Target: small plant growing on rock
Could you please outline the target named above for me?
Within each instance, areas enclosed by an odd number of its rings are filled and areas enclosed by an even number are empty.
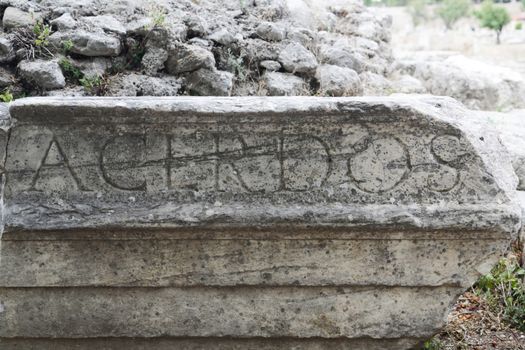
[[[80,83],[89,94],[97,96],[103,96],[107,93],[108,87],[108,82],[107,77],[103,76],[85,76],[79,80]]]
[[[72,49],[74,45],[73,41],[70,39],[69,39],[62,42],[62,47],[65,54],[68,54]]]
[[[443,20],[447,29],[452,29],[455,23],[460,19],[468,15],[470,7],[470,0],[444,0],[442,4],[437,11],[438,16]]]
[[[236,56],[228,47],[227,53],[228,57],[227,58],[227,64],[231,72],[235,74],[237,77],[239,81],[245,81],[247,77],[247,71],[244,65],[244,59],[242,54],[238,56]]]
[[[515,30],[522,30],[523,28],[523,24],[521,22],[517,22],[515,26]]]
[[[59,61],[59,64],[63,72],[65,77],[69,82],[76,83],[80,83],[81,79],[85,77],[81,70],[76,67],[72,64],[70,60],[64,58]]]
[[[153,27],[161,27],[165,25],[166,15],[166,11],[163,9],[159,7],[154,7],[156,8],[152,9],[151,16],[153,23]]]
[[[52,31],[50,26],[41,21],[38,21],[33,28],[24,28],[26,27],[19,28],[13,32],[15,47],[18,50],[23,50],[26,59],[34,59],[39,57],[50,58],[55,57],[50,49],[49,36],[51,35]]]
[[[503,28],[509,23],[511,19],[509,14],[505,8],[497,6],[495,6],[491,0],[486,0],[482,6],[481,10],[475,12],[475,16],[478,18],[482,27],[490,29],[496,31],[496,43],[498,44],[502,43],[500,38]]]
[[[477,286],[480,292],[485,295],[491,307],[496,310],[502,306],[503,308],[503,319],[508,323],[521,331],[525,331],[525,286],[523,282],[525,275],[525,270],[521,267],[516,259],[502,259],[494,269],[489,274],[482,277],[479,281]]]
[[[8,103],[14,100],[14,99],[13,95],[9,89],[4,89],[0,94],[0,101],[6,103]]]
[[[36,37],[34,42],[36,47],[45,47],[49,46],[49,37],[51,34],[51,28],[49,25],[45,24],[41,21],[39,21],[33,26],[33,31]]]
[[[412,18],[412,20],[415,26],[417,26],[427,19],[426,6],[426,1],[424,0],[410,0],[407,5],[408,12],[409,12]]]

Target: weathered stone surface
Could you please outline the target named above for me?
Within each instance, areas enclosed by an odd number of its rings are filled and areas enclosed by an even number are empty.
[[[112,79],[109,84],[108,89],[112,95],[117,96],[176,96],[181,87],[181,80],[172,76],[153,77],[139,74],[135,74],[131,74],[119,75]]]
[[[20,75],[26,82],[35,86],[38,88],[48,90],[63,88],[66,84],[64,76],[57,61],[36,60],[32,61],[25,60],[18,63],[18,68]]]
[[[412,71],[413,76],[422,81],[426,89],[432,94],[450,96],[460,100],[468,107],[474,109],[488,110],[516,108],[525,108],[524,98],[525,94],[525,81],[520,74],[509,69],[487,64],[458,55],[445,58],[427,56],[416,56],[399,62],[401,70],[408,73]]]
[[[481,111],[472,116],[471,123],[483,123],[485,127],[497,131],[500,136],[501,141],[511,156],[514,170],[519,179],[518,190],[525,191],[525,140],[523,136],[525,132],[525,110],[517,110],[506,113],[491,112]]]
[[[80,21],[86,24],[91,28],[99,28],[105,31],[118,34],[118,35],[122,35],[126,34],[126,29],[122,23],[114,17],[109,15],[102,15],[98,16],[88,16],[80,18]]]
[[[299,77],[289,73],[271,72],[267,72],[264,74],[263,81],[266,89],[269,96],[292,96],[305,95],[309,91],[306,83],[303,79]]]
[[[64,13],[64,14],[50,21],[50,24],[56,26],[58,30],[63,31],[74,29],[77,25],[77,24],[76,20],[72,17],[70,13]]]
[[[0,322],[0,337],[64,338],[109,337],[235,337],[267,338],[278,337],[307,338],[311,337],[328,338],[368,338],[383,339],[405,337],[422,338],[436,331],[436,326],[442,323],[449,307],[453,305],[458,288],[445,286],[428,288],[340,287],[291,287],[267,288],[237,287],[233,289],[225,288],[84,288],[80,289],[18,288],[0,289],[4,307]],[[42,312],[42,305],[46,305],[47,312]]]
[[[12,104],[11,112],[18,124],[13,130],[7,165],[11,172],[6,191],[10,206],[5,220],[16,227],[31,227],[37,222],[48,228],[117,225],[187,225],[216,222],[239,223],[304,221],[318,224],[320,220],[339,223],[411,224],[420,227],[448,227],[461,223],[466,227],[491,227],[498,216],[498,225],[506,226],[512,223],[499,217],[517,184],[507,156],[493,130],[459,129],[467,111],[440,98],[434,104],[412,98],[372,99],[325,99],[305,98],[281,99],[249,98],[233,99],[179,98],[175,100],[93,99],[46,99],[23,99]],[[476,216],[466,213],[464,203],[475,206]],[[44,212],[47,218],[45,224],[38,219]],[[275,117],[276,113],[287,115],[287,120]],[[213,116],[223,112],[223,119]],[[175,204],[179,210],[171,210]]]
[[[225,28],[223,28],[213,33],[209,36],[209,39],[219,44],[226,46],[228,46],[237,41],[237,39]]]
[[[12,43],[8,38],[2,36],[1,38],[0,36],[0,63],[7,63],[12,62],[16,58],[16,54]]]
[[[215,68],[215,59],[212,53],[208,50],[201,47],[183,44],[175,44],[170,49],[168,53],[168,58],[166,64],[167,71],[171,74],[177,74],[195,71],[202,68],[211,69]]]
[[[209,96],[227,96],[231,95],[233,84],[234,75],[232,73],[224,71],[213,70],[202,68],[190,74],[187,79],[188,89],[192,95]]]
[[[0,343],[5,349],[93,349],[283,349],[412,349],[440,329],[457,296],[492,266],[520,226],[521,210],[514,192],[517,183],[509,158],[492,129],[470,123],[469,112],[447,98],[283,98],[99,98],[49,98],[16,100],[9,109],[17,124],[12,128],[6,149],[5,229],[0,250]]]
[[[324,94],[330,96],[352,96],[359,95],[362,91],[361,80],[357,72],[349,68],[341,67],[333,65],[320,65],[317,69],[315,76],[319,84],[320,91]]]
[[[420,287],[447,285],[467,288],[475,281],[479,273],[477,269],[485,263],[487,257],[495,258],[506,246],[506,235],[490,233],[443,231],[438,238],[433,234],[413,231],[370,232],[354,230],[319,228],[315,230],[296,229],[293,233],[283,229],[248,230],[222,229],[201,229],[197,230],[142,232],[85,232],[41,234],[6,233],[1,246],[2,266],[0,273],[0,285],[6,287],[58,287],[63,286],[162,287],[207,286],[233,287],[237,285],[296,286],[337,286],[344,285],[367,286],[380,282],[383,286]]]
[[[270,22],[262,22],[257,26],[256,30],[256,34],[261,38],[268,41],[280,41],[284,39],[286,33],[282,27],[277,24]]]
[[[31,13],[23,11],[15,7],[7,7],[4,11],[2,22],[4,29],[11,29],[19,27],[24,27],[34,25],[38,20],[42,18],[42,14],[34,12]]]
[[[82,30],[73,30],[75,31],[63,32],[55,32],[50,37],[50,42],[57,47],[62,47],[64,42],[70,40],[73,44],[70,50],[70,52],[86,56],[118,56],[122,49],[120,39],[112,35],[101,32],[89,32]]]
[[[277,71],[281,69],[281,65],[279,62],[271,60],[267,60],[260,62],[260,64],[259,65],[266,70],[272,72]]]
[[[278,60],[282,65],[286,71],[293,73],[310,73],[314,72],[318,64],[317,60],[313,54],[313,53],[306,49],[305,47],[298,43],[292,42],[285,47],[280,53],[278,57]]]

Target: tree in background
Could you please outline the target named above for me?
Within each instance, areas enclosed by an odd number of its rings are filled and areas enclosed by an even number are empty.
[[[468,15],[470,7],[470,0],[444,0],[437,10],[437,13],[444,22],[447,29],[452,29],[453,26],[459,19]]]
[[[414,25],[415,26],[419,25],[421,22],[427,19],[426,6],[426,0],[409,0],[407,4],[407,8],[412,18]]]
[[[496,31],[497,39],[497,44],[501,44],[500,36],[503,29],[505,25],[509,23],[511,19],[509,14],[505,8],[497,6],[495,6],[491,0],[486,0],[482,6],[480,10],[475,12],[475,16],[479,19],[481,26]]]

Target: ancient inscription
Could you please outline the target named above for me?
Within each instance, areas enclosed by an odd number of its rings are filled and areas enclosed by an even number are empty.
[[[453,191],[461,183],[461,171],[468,156],[468,150],[459,136],[426,134],[416,140],[410,132],[394,134],[358,126],[347,128],[335,128],[316,133],[311,130],[289,129],[241,131],[229,126],[225,131],[207,130],[185,126],[168,132],[155,128],[148,130],[120,132],[97,130],[85,133],[80,130],[46,129],[38,135],[33,127],[16,129],[19,134],[31,134],[28,144],[17,144],[10,154],[11,178],[18,178],[17,191],[87,192],[111,189],[126,192],[166,192],[175,191],[251,193],[304,192],[326,189],[368,194],[388,193],[406,184],[437,193]]]

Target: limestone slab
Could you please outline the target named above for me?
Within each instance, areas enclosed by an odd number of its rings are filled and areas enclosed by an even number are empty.
[[[446,99],[368,98],[324,99],[294,98],[189,98],[144,99],[35,98],[16,101],[11,106],[11,115],[16,121],[7,150],[6,224],[9,229],[41,229],[138,226],[149,227],[304,224],[355,226],[403,225],[412,227],[500,229],[514,233],[520,217],[512,191],[517,187],[507,154],[492,131],[462,128],[462,117],[468,112]]]
[[[515,191],[518,181],[512,170],[511,158],[487,123],[472,123],[472,113],[450,99],[432,97],[342,98],[48,98],[20,99],[10,105],[12,127],[0,133],[5,151],[2,244],[0,248],[0,347],[32,349],[169,349],[407,349],[416,347],[445,325],[446,316],[456,297],[492,266],[520,228],[522,213]]]

